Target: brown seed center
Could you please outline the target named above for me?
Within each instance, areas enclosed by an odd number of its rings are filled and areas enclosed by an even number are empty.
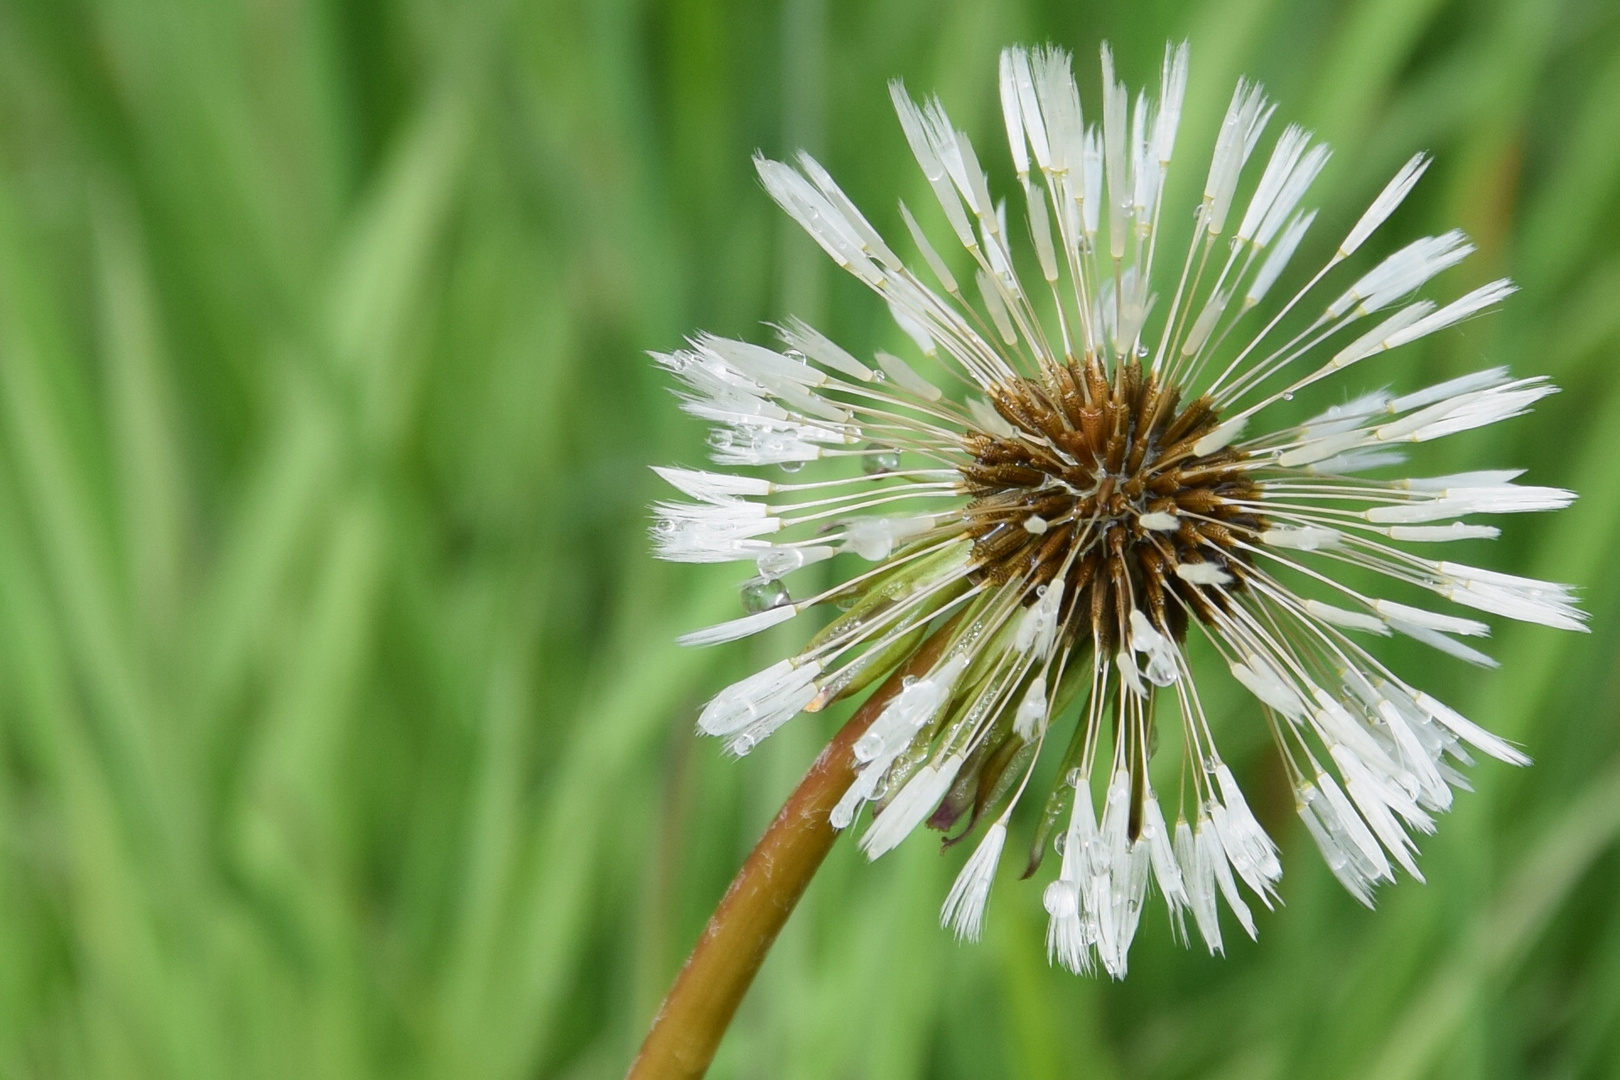
[[[976,576],[998,584],[1021,579],[1042,586],[1064,571],[1065,599],[1060,611],[1068,626],[1077,604],[1106,646],[1112,647],[1134,607],[1144,609],[1155,624],[1183,637],[1187,609],[1209,622],[1225,593],[1176,574],[1177,567],[1206,562],[1232,578],[1231,588],[1241,588],[1249,565],[1248,552],[1238,544],[1266,528],[1264,520],[1241,502],[1252,502],[1258,493],[1234,450],[1195,455],[1193,445],[1217,426],[1219,417],[1205,398],[1180,406],[1178,391],[1160,384],[1134,360],[1119,364],[1110,378],[1096,361],[1054,368],[1043,381],[1023,380],[993,388],[990,401],[1012,431],[972,434],[967,445],[974,459],[960,470],[973,501],[967,509]]]

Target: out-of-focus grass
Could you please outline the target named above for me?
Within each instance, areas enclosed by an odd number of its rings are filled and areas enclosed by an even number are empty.
[[[1522,421],[1423,455],[1436,472],[1485,458],[1584,493],[1570,513],[1512,523],[1488,564],[1581,583],[1594,620],[1590,638],[1511,627],[1493,643],[1504,669],[1482,677],[1412,652],[1393,655],[1480,720],[1527,743],[1538,764],[1521,773],[1488,763],[1424,849],[1429,885],[1402,882],[1369,914],[1341,893],[1282,806],[1286,904],[1223,961],[1172,946],[1153,909],[1124,984],[1073,978],[1045,966],[1038,887],[1003,881],[982,946],[958,947],[933,922],[956,861],[918,839],[876,867],[838,848],[762,974],[714,1071],[718,1077],[1620,1077],[1620,762],[1614,568],[1620,544],[1620,9],[1598,0],[1170,0],[1155,5],[945,2],[518,3],[511,0],[8,0],[0,6],[0,1075],[23,1077],[610,1077],[622,1070],[661,992],[743,853],[832,721],[803,720],[739,765],[690,734],[694,704],[777,645],[679,652],[674,634],[735,613],[734,574],[651,564],[643,531],[652,462],[699,462],[702,431],[679,416],[642,354],[700,327],[745,336],[794,311],[863,349],[886,342],[885,314],[777,217],[753,179],[748,153],[810,146],[887,227],[894,197],[921,189],[886,104],[885,79],[936,89],[995,161],[994,59],[1004,42],[1048,39],[1073,47],[1087,88],[1097,40],[1111,37],[1133,82],[1151,77],[1166,36],[1191,37],[1195,70],[1181,151],[1202,154],[1235,75],[1250,72],[1340,149],[1317,194],[1336,226],[1415,148],[1440,159],[1391,234],[1464,224],[1483,249],[1448,285],[1512,273],[1525,288],[1506,308],[1377,370],[1402,387],[1493,361],[1554,375],[1567,390]],[[1265,748],[1235,721],[1227,737],[1263,777]]]

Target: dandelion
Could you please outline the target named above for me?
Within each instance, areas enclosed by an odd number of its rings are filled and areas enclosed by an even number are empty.
[[[1258,84],[1240,80],[1218,132],[1186,252],[1159,253],[1161,207],[1187,81],[1188,46],[1167,48],[1157,95],[1128,93],[1103,47],[1101,99],[1083,106],[1064,51],[1008,49],[1000,57],[1000,93],[1022,221],[991,190],[975,149],[939,105],[891,87],[901,126],[961,255],[947,259],[911,207],[899,207],[917,259],[904,262],[814,158],[755,161],[766,190],[839,265],[882,296],[912,348],[859,358],[799,320],[779,327],[780,349],[703,335],[657,360],[681,382],[684,410],[711,423],[714,462],[764,472],[659,469],[684,498],[659,504],[653,533],[659,555],[676,561],[753,563],[739,618],[685,636],[688,645],[733,641],[818,610],[831,613],[802,650],[714,695],[697,724],[740,756],[802,712],[817,712],[926,655],[851,745],[853,776],[829,814],[834,829],[862,829],[859,848],[875,860],[925,824],[974,843],[940,915],[961,937],[977,938],[1017,805],[1039,800],[1021,871],[1037,874],[1048,848],[1059,853],[1044,889],[1049,957],[1069,969],[1122,976],[1150,887],[1164,896],[1177,935],[1189,920],[1211,952],[1222,951],[1221,906],[1254,935],[1253,903],[1274,904],[1282,865],[1217,744],[1199,682],[1229,676],[1249,694],[1282,759],[1301,819],[1335,876],[1363,904],[1400,869],[1419,878],[1414,835],[1430,832],[1476,752],[1521,765],[1519,750],[1403,679],[1365,648],[1369,638],[1401,633],[1468,663],[1489,666],[1482,613],[1576,631],[1586,628],[1570,588],[1432,556],[1436,544],[1498,535],[1481,517],[1562,508],[1572,492],[1522,483],[1512,469],[1391,479],[1413,445],[1517,417],[1556,388],[1496,367],[1405,394],[1367,391],[1301,422],[1273,420],[1296,395],[1354,365],[1483,313],[1515,291],[1498,280],[1442,305],[1414,294],[1474,249],[1460,231],[1417,239],[1370,266],[1355,256],[1424,175],[1426,155],[1408,161],[1299,289],[1276,302],[1317,214],[1303,204],[1330,150],[1293,124],[1262,149],[1275,109]],[[843,578],[820,592],[792,584],[832,559]],[[1155,775],[1155,757],[1176,739],[1180,775]],[[1057,759],[1051,791],[1035,785],[1041,759]]]

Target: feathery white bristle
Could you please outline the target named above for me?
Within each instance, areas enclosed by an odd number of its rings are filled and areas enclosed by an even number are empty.
[[[1172,836],[1157,798],[1149,790],[1144,801],[1145,818],[1142,830],[1142,840],[1148,844],[1151,864],[1160,889],[1171,909],[1172,917],[1177,916],[1189,902],[1186,886],[1172,846]]]
[[[1456,640],[1439,631],[1400,619],[1388,619],[1389,625],[1394,630],[1441,652],[1481,668],[1494,668],[1500,666],[1499,662],[1489,655]]]
[[[1530,764],[1530,759],[1524,754],[1505,740],[1486,730],[1426,693],[1420,692],[1416,698],[1416,704],[1437,722],[1449,730],[1459,738],[1487,754],[1510,764],[1522,766]]]
[[[938,387],[921,376],[901,358],[885,351],[877,351],[875,357],[879,366],[895,383],[925,401],[938,401],[943,394]]]
[[[1003,119],[1016,174],[1021,178],[1028,175],[1030,166],[1028,147],[1024,132],[1024,121],[1020,105],[1015,64],[1020,64],[1027,70],[1027,55],[1020,48],[1004,48],[1000,55],[1000,97],[1003,113]]]
[[[1438,568],[1445,578],[1438,591],[1455,602],[1484,611],[1521,621],[1535,623],[1561,629],[1587,632],[1586,615],[1574,606],[1574,599],[1569,586],[1506,574],[1448,562],[1440,562]]]
[[[1215,900],[1214,865],[1211,857],[1213,837],[1202,843],[1189,824],[1182,818],[1175,826],[1174,848],[1180,873],[1188,896],[1188,906],[1193,913],[1195,923],[1212,955],[1224,952]]]
[[[1309,133],[1296,124],[1289,124],[1278,139],[1251,198],[1247,209],[1235,234],[1236,239],[1246,241],[1254,239],[1261,225],[1273,208],[1276,201],[1299,161],[1309,141]]]
[[[1499,279],[1476,289],[1393,334],[1385,347],[1392,348],[1420,338],[1464,320],[1498,303],[1519,290],[1510,279]]]
[[[1304,705],[1295,692],[1258,656],[1251,655],[1243,661],[1232,660],[1228,665],[1234,677],[1259,700],[1291,718],[1302,719],[1307,714]]]
[[[1031,653],[1038,658],[1044,659],[1049,652],[1055,640],[1059,607],[1065,583],[1061,577],[1047,585],[1034,604],[1027,608],[1021,618],[1015,636],[1013,646],[1019,652]]]
[[[1013,730],[1019,737],[1027,741],[1031,740],[1044,730],[1048,714],[1048,704],[1046,696],[1046,679],[1038,674],[1030,684],[1015,713],[1013,724]]]
[[[1153,135],[1153,154],[1161,169],[1170,163],[1182,112],[1189,70],[1190,45],[1184,41],[1176,46],[1167,45],[1161,73],[1161,87],[1158,116]]]
[[[1262,544],[1304,551],[1315,551],[1338,547],[1344,535],[1335,529],[1318,526],[1274,527],[1261,532],[1258,538]]]
[[[1496,367],[1466,374],[1393,399],[1388,404],[1387,411],[1391,413],[1401,413],[1413,411],[1451,399],[1456,399],[1475,392],[1492,389],[1507,384],[1510,380],[1507,367]]]
[[[1393,871],[1377,839],[1332,775],[1319,770],[1316,775],[1316,786],[1352,844],[1350,851],[1352,859],[1360,865],[1362,874],[1369,880],[1394,881]]]
[[[1182,562],[1176,565],[1175,572],[1178,577],[1192,584],[1218,586],[1228,584],[1232,581],[1231,575],[1212,563],[1201,562],[1197,563]]]
[[[760,495],[770,494],[772,487],[771,483],[761,478],[670,467],[653,466],[653,471],[685,495],[713,503],[723,503],[735,496]]]
[[[722,690],[706,704],[698,720],[698,729],[705,734],[720,736],[732,735],[760,720],[782,714],[786,719],[798,713],[814,694],[816,678],[822,669],[817,661],[797,665],[792,660],[783,660]]]
[[[1193,454],[1200,456],[1209,455],[1225,447],[1241,434],[1248,422],[1248,417],[1244,416],[1225,421],[1194,443]]]
[[[659,556],[673,561],[694,562],[717,562],[750,557],[769,544],[756,538],[780,531],[783,525],[782,518],[770,515],[767,505],[716,494],[713,502],[693,504],[666,502],[654,504],[658,518],[651,531]]]
[[[1161,687],[1169,686],[1178,680],[1180,672],[1177,648],[1172,640],[1155,627],[1140,609],[1132,609],[1129,618],[1132,649],[1148,656],[1148,662],[1142,673],[1154,684]]]
[[[785,327],[779,328],[780,335],[785,344],[804,353],[819,364],[863,382],[870,382],[874,377],[873,371],[841,347],[798,318],[792,318]]]
[[[898,544],[933,527],[934,519],[930,514],[899,518],[863,517],[851,519],[845,526],[845,548],[871,561],[880,561],[888,557]]]
[[[1474,247],[1460,230],[1453,230],[1440,236],[1421,238],[1396,251],[1370,270],[1327,308],[1328,317],[1336,318],[1354,309],[1364,313],[1374,312],[1407,295],[1444,270],[1454,265],[1473,252]]]
[[[932,764],[923,765],[906,783],[862,836],[859,845],[870,860],[875,860],[894,848],[928,816],[950,788],[963,762],[961,755],[952,755],[937,767]]]
[[[1489,634],[1489,626],[1481,621],[1442,614],[1379,598],[1372,605],[1375,611],[1392,623],[1406,623],[1445,633],[1460,634],[1466,636],[1485,636]]]
[[[1122,647],[1115,655],[1115,662],[1124,688],[1139,698],[1146,698],[1147,689],[1141,678],[1141,673],[1137,666],[1131,649]]]
[[[926,676],[906,685],[884,709],[868,730],[855,743],[853,754],[858,762],[877,762],[893,756],[906,746],[916,731],[931,722],[946,702],[967,663],[966,656],[955,654],[938,665]]]
[[[1289,174],[1254,235],[1253,243],[1260,248],[1269,244],[1293,213],[1296,206],[1324,167],[1331,156],[1331,150],[1326,144],[1318,143],[1306,152]]]
[[[1327,367],[1334,369],[1341,369],[1353,363],[1402,343],[1401,334],[1415,324],[1419,323],[1435,309],[1430,301],[1419,301],[1403,308],[1387,318],[1376,327],[1355,340],[1335,354]]]
[[[1405,792],[1388,780],[1381,781],[1357,756],[1342,745],[1331,747],[1331,753],[1343,776],[1350,799],[1360,811],[1361,816],[1386,849],[1407,872],[1420,881],[1424,879],[1413,858],[1417,847],[1390,811],[1392,806],[1409,806],[1414,815],[1419,813]]]
[[[787,621],[798,613],[794,605],[785,605],[748,615],[700,630],[688,633],[677,638],[677,643],[684,646],[696,646],[717,644],[732,641],[758,633]]]
[[[1336,607],[1313,599],[1306,599],[1303,605],[1308,613],[1316,618],[1335,626],[1368,631],[1386,636],[1389,632],[1387,624],[1377,617]]]
[[[1226,216],[1236,189],[1242,168],[1276,106],[1268,106],[1261,86],[1240,78],[1218,135],[1210,170],[1204,188],[1206,212],[1205,225],[1210,235],[1219,235],[1223,230]]]
[[[1403,201],[1429,166],[1431,160],[1426,153],[1418,153],[1408,160],[1363,213],[1339,247],[1338,254],[1340,258],[1347,257],[1355,252],[1376,229],[1386,220]]]
[[[1315,219],[1317,211],[1294,214],[1271,249],[1245,294],[1245,306],[1252,307],[1258,304],[1268,293],[1289,263],[1299,244]]]
[[[1563,489],[1505,484],[1491,486],[1446,488],[1433,493],[1432,497],[1399,504],[1369,508],[1363,515],[1370,522],[1388,524],[1415,524],[1465,516],[1476,513],[1522,513],[1561,509],[1574,500],[1574,493]]]
[[[1451,488],[1464,488],[1497,487],[1508,484],[1524,474],[1524,469],[1483,470],[1429,477],[1419,477],[1409,478],[1401,482],[1402,486],[1414,491],[1440,491]]]
[[[1391,526],[1384,531],[1394,540],[1409,542],[1444,542],[1462,539],[1496,539],[1500,534],[1500,529],[1494,526],[1454,522],[1448,525],[1438,526]]]
[[[998,820],[989,828],[952,885],[940,913],[941,925],[952,929],[959,939],[978,942],[982,932],[983,920],[992,882],[1006,839],[1006,825]]]
[[[1242,898],[1236,886],[1227,853],[1212,820],[1206,817],[1202,821],[1195,837],[1201,861],[1206,861],[1212,870],[1214,879],[1220,893],[1248,936],[1254,940],[1257,936],[1257,928],[1252,913]],[[1219,804],[1210,799],[1210,806],[1218,808]]]
[[[1276,846],[1253,815],[1229,767],[1218,762],[1212,772],[1220,793],[1220,803],[1211,803],[1211,818],[1233,868],[1244,881],[1269,907],[1275,894],[1275,883],[1281,878],[1282,870]]]

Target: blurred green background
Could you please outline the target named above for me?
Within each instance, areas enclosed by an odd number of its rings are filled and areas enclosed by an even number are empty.
[[[1285,850],[1284,902],[1251,945],[1229,920],[1226,960],[1174,946],[1153,906],[1122,984],[1048,969],[1038,885],[1002,877],[982,945],[958,946],[934,921],[963,850],[940,857],[923,837],[873,867],[841,843],[777,947],[720,1054],[715,1077],[1620,1078],[1620,777],[1615,554],[1620,536],[1620,9],[1610,0],[1226,0],[537,3],[503,0],[0,0],[0,1076],[100,1078],[614,1077],[622,1073],[660,996],[732,872],[838,717],[801,719],[739,765],[691,734],[696,705],[792,638],[682,652],[673,635],[738,613],[735,569],[658,566],[644,536],[655,462],[701,463],[702,435],[643,356],[701,328],[765,341],[761,321],[799,313],[860,351],[895,340],[885,312],[778,215],[755,181],[748,154],[811,147],[886,230],[923,189],[886,102],[886,79],[938,90],[1006,188],[994,58],[1005,42],[1050,40],[1075,49],[1083,93],[1096,86],[1095,45],[1110,37],[1131,84],[1153,79],[1166,37],[1191,38],[1194,70],[1180,149],[1197,174],[1235,76],[1249,72],[1340,150],[1316,191],[1332,233],[1418,148],[1440,160],[1378,243],[1462,224],[1482,248],[1435,295],[1510,273],[1525,287],[1503,311],[1393,359],[1377,376],[1407,387],[1492,362],[1553,375],[1567,390],[1527,418],[1420,454],[1424,471],[1523,463],[1530,482],[1578,487],[1574,510],[1508,525],[1480,562],[1584,585],[1593,635],[1503,627],[1496,674],[1392,648],[1401,669],[1535,755],[1529,771],[1487,763],[1423,852],[1427,886],[1403,879],[1366,912],[1336,886],[1282,797],[1255,800]],[[1259,726],[1232,704],[1222,743],[1261,792],[1272,767]]]

